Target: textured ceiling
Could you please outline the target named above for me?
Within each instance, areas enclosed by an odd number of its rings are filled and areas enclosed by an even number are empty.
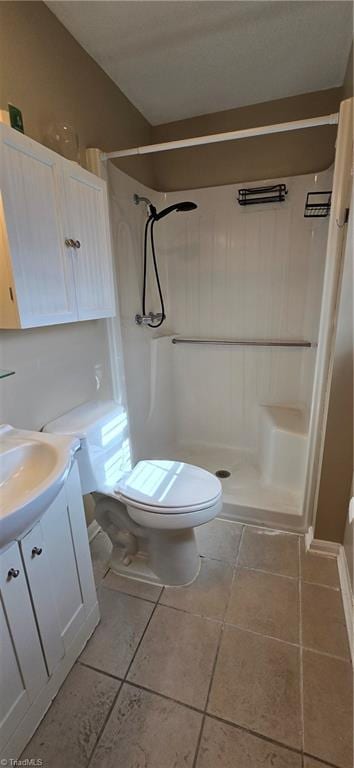
[[[337,86],[343,81],[352,38],[352,2],[325,0],[259,1],[187,0],[172,1],[129,0],[122,2],[72,0],[47,2],[48,6],[81,45],[114,81],[129,99],[153,125]]]

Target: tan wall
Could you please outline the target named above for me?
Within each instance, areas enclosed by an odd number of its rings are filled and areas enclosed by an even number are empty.
[[[332,378],[320,485],[315,532],[315,538],[333,541],[342,542],[348,513],[353,473],[353,275],[353,254],[354,242],[353,237],[354,219],[352,210],[349,222],[337,326],[333,374]]]
[[[27,134],[42,142],[51,123],[67,119],[76,127],[83,147],[98,146],[107,151],[147,143],[314,116],[338,110],[342,89],[333,89],[203,116],[152,128],[113,82],[81,47],[42,2],[0,2],[0,107],[4,108],[10,100],[22,109]],[[332,163],[335,126],[222,144],[116,161],[121,169],[151,187],[164,191],[192,188],[305,173],[327,168]],[[347,65],[346,88],[350,88],[351,65]]]
[[[68,119],[76,128],[83,147],[99,147],[107,151],[151,142],[151,129],[149,124],[103,71],[83,49],[42,2],[0,2],[0,108],[6,108],[9,101],[22,109],[26,134],[45,144],[45,135],[51,123]],[[118,164],[121,169],[150,186],[154,186],[153,161],[151,157],[125,159]]]
[[[158,188],[165,191],[218,185],[307,173],[327,169],[333,161],[336,126],[325,126],[320,128],[236,141],[166,152],[156,156],[155,166]],[[158,126],[153,129],[154,142],[164,141],[281,122],[326,114],[338,111],[342,88],[327,90],[212,114]]]

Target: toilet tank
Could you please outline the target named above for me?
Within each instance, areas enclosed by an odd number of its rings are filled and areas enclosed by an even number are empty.
[[[114,401],[90,401],[64,414],[46,425],[42,431],[50,433],[77,436],[80,440],[80,449],[77,453],[78,464],[83,495],[96,491],[105,492],[116,485],[125,473],[131,470],[131,457],[127,413],[125,408]]]

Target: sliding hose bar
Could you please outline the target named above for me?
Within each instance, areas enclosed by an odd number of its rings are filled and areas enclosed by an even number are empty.
[[[155,217],[151,214],[146,221],[144,233],[144,252],[143,275],[142,309],[142,317],[138,315],[136,317],[137,324],[145,324],[152,328],[159,328],[166,318],[164,302],[160,280],[157,261],[154,239],[154,231]],[[149,226],[150,224],[150,239],[154,270],[160,300],[161,312],[157,315],[159,322],[146,322],[148,316],[146,312],[146,295],[147,273],[147,250]],[[150,315],[152,321],[155,317],[151,312]]]

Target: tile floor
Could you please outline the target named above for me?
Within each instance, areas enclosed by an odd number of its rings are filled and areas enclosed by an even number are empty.
[[[101,610],[101,622],[21,758],[41,758],[44,768],[227,768],[326,768],[352,768],[352,671],[335,559],[305,553],[302,537],[216,520],[198,529],[197,536],[202,562],[199,578],[188,588],[164,588],[136,583],[107,571],[108,541],[102,532],[92,542],[92,554]]]

